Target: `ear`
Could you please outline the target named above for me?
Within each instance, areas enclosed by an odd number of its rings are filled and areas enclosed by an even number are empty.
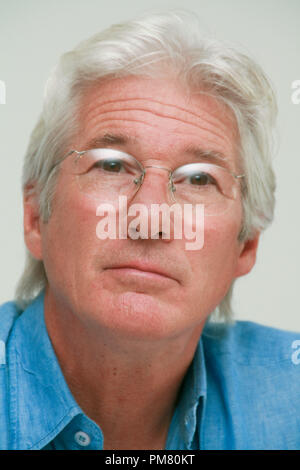
[[[26,245],[31,254],[37,259],[40,260],[42,259],[42,250],[41,237],[40,222],[39,207],[38,198],[33,186],[27,186],[24,191],[23,201],[24,213],[24,237]]]
[[[258,232],[252,239],[241,243],[240,246],[240,252],[239,257],[237,263],[235,277],[239,277],[249,273],[255,264],[258,245],[259,239],[260,234]]]

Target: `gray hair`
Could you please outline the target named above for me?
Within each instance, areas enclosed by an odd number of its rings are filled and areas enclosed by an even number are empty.
[[[272,165],[274,127],[277,110],[275,97],[270,82],[259,65],[246,54],[227,44],[200,34],[200,26],[195,16],[186,12],[169,12],[162,14],[156,14],[115,25],[82,42],[73,50],[64,54],[46,84],[43,110],[31,137],[25,158],[22,183],[25,192],[31,184],[39,196],[40,214],[44,222],[49,219],[51,212],[51,202],[55,189],[57,170],[51,172],[52,167],[68,149],[79,127],[78,116],[79,105],[88,88],[98,80],[136,75],[157,77],[170,74],[186,85],[186,89],[208,94],[225,103],[234,113],[239,130],[240,158],[246,176],[242,195],[243,211],[243,224],[239,237],[241,241],[253,238],[256,233],[265,229],[273,220],[275,180]],[[27,258],[24,271],[16,290],[16,301],[23,310],[48,283],[42,260],[36,260],[27,250]],[[229,321],[232,317],[230,302],[233,282],[227,294],[211,317]]]

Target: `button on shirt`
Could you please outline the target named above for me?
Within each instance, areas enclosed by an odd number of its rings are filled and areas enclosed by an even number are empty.
[[[167,437],[166,449],[180,450],[211,449],[300,449],[300,365],[295,347],[300,339],[300,333],[287,332],[249,322],[237,322],[226,325],[207,323],[200,338],[194,358],[184,379]],[[44,293],[41,293],[23,313],[19,310],[13,301],[0,306],[0,449],[103,450],[104,437],[100,427],[83,412],[69,390],[49,338],[44,319]]]

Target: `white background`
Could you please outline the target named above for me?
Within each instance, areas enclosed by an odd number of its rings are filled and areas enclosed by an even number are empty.
[[[195,12],[200,19],[204,29],[219,38],[229,40],[239,44],[261,64],[273,83],[278,96],[280,146],[274,164],[277,177],[277,205],[274,223],[262,237],[256,266],[249,275],[237,281],[234,297],[234,307],[237,319],[245,319],[285,329],[300,331],[300,311],[298,298],[300,254],[299,239],[300,217],[299,212],[300,154],[300,105],[291,103],[292,82],[300,79],[300,0],[187,0],[180,2],[169,0],[55,0],[0,0],[0,79],[5,81],[7,90],[6,105],[0,104],[0,209],[1,219],[0,242],[0,303],[12,299],[16,283],[23,269],[24,251],[22,228],[22,203],[20,183],[23,157],[29,140],[29,136],[41,109],[44,84],[52,68],[62,53],[72,48],[81,40],[110,25],[143,13],[181,8]]]

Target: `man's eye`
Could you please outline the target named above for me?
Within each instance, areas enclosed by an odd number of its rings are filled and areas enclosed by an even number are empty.
[[[100,168],[107,172],[120,173],[126,171],[122,162],[118,160],[99,160],[94,164],[94,168]]]
[[[211,184],[216,184],[216,183],[213,177],[206,173],[197,173],[199,174],[195,174],[189,177],[189,183],[193,185],[200,186],[205,186]]]

